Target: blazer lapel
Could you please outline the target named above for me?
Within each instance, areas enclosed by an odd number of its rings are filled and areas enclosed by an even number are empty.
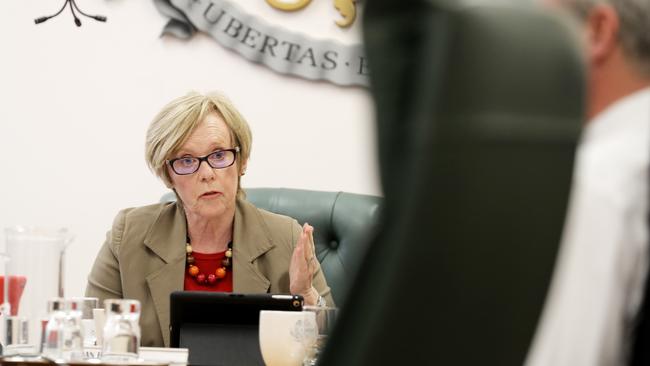
[[[275,246],[272,240],[268,229],[256,207],[242,199],[238,199],[237,204],[234,223],[233,244],[233,291],[239,293],[264,293],[268,292],[270,285],[270,280],[260,272],[255,262],[257,259]]]
[[[165,207],[145,238],[145,244],[149,249],[163,260],[164,264],[157,270],[146,276],[146,281],[149,287],[165,346],[169,348],[170,296],[171,292],[183,290],[183,286],[185,270],[185,250],[184,243],[186,239],[186,224],[184,212],[181,205],[177,203],[173,203]]]
[[[164,345],[169,347],[170,297],[171,292],[183,290],[185,270],[185,250],[184,246],[186,231],[185,215],[180,203],[172,203],[163,209],[156,221],[151,227],[145,239],[145,245],[165,263],[160,268],[146,276],[146,281],[149,288],[163,337]],[[233,233],[233,291],[240,293],[267,293],[270,287],[270,281],[257,267],[255,261],[261,256],[274,247],[269,230],[256,208],[245,200],[238,199],[236,208]]]

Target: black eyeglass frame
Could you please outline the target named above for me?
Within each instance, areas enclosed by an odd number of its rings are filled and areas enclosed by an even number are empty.
[[[167,162],[171,168],[174,173],[178,175],[190,175],[196,173],[200,168],[202,162],[205,161],[211,168],[216,169],[224,169],[233,165],[237,159],[237,155],[241,150],[239,146],[229,149],[222,149],[216,150],[202,157],[186,156],[172,159],[168,159]],[[188,158],[189,157],[198,159],[199,163],[194,171],[187,173],[178,173],[174,167],[173,163],[179,160]],[[232,161],[229,165],[220,167],[216,167],[210,164],[208,157],[214,154],[220,152],[232,152],[234,156]]]

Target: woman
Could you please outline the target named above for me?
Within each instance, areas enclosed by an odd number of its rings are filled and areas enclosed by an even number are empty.
[[[169,346],[169,294],[178,290],[229,291],[241,293],[289,293],[303,296],[307,305],[333,303],[329,288],[314,256],[313,228],[307,224],[301,227],[294,219],[259,209],[245,200],[240,181],[245,172],[251,148],[251,134],[248,124],[226,98],[218,94],[190,93],[171,102],[155,117],[148,130],[146,142],[146,159],[149,166],[176,194],[178,201],[122,210],[118,214],[89,275],[86,295],[97,297],[102,301],[108,298],[131,298],[141,301],[141,345],[146,346]]]

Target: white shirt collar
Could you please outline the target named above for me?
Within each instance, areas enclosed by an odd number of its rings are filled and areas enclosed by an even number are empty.
[[[611,137],[619,132],[628,130],[625,125],[631,127],[641,120],[637,117],[644,115],[650,117],[650,86],[632,93],[613,103],[589,122],[585,128],[583,138],[583,143],[591,140]]]

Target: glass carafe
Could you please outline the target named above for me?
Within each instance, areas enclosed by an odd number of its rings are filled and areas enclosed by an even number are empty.
[[[5,342],[4,354],[31,354],[38,353],[42,341],[41,336],[48,318],[47,309],[47,303],[49,299],[57,297],[64,297],[63,280],[64,253],[66,248],[72,240],[72,235],[65,229],[49,229],[34,227],[25,227],[17,226],[6,229],[6,254],[8,261],[5,266],[5,274],[2,278],[3,292],[2,300],[4,333],[3,341]],[[17,325],[27,328],[27,337],[7,337]]]

